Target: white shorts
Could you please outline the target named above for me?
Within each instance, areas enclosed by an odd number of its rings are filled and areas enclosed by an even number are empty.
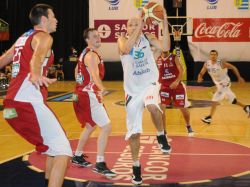
[[[152,104],[157,106],[161,112],[161,110],[159,105],[160,101],[159,92],[160,87],[159,83],[155,83],[146,88],[139,94],[135,96],[131,96],[126,94],[126,113],[127,111],[126,117],[127,133],[125,139],[126,140],[128,140],[133,134],[142,133],[142,117],[143,111],[145,106],[150,105]]]
[[[212,101],[220,101],[224,99],[226,99],[230,101],[232,103],[233,101],[236,97],[234,93],[232,91],[230,87],[232,85],[229,83],[224,83],[216,85],[217,89],[217,90],[213,96]]]
[[[76,115],[78,120],[82,125],[83,128],[88,122],[91,126],[99,125],[97,126],[102,127],[110,123],[110,120],[105,108],[103,104],[95,93],[91,92],[79,92],[77,93],[78,97],[78,100],[74,101],[73,104]]]
[[[72,156],[72,152],[70,144],[58,120],[54,114],[46,104],[41,102],[37,103],[33,103],[23,102],[11,100],[4,100],[4,117],[14,130],[29,142],[36,146],[36,151],[52,156],[63,155]]]

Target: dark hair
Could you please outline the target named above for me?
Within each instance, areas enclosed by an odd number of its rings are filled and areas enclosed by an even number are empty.
[[[41,18],[43,16],[47,17],[48,19],[48,9],[54,10],[53,9],[53,7],[49,5],[45,4],[36,4],[31,10],[29,15],[29,19],[30,19],[32,25],[34,26],[40,24]]]
[[[218,51],[216,50],[212,50],[211,49],[210,54],[213,52],[217,54],[218,56]]]
[[[88,28],[84,30],[83,35],[84,40],[87,40],[85,39],[89,38],[89,33],[93,31],[97,31],[96,30],[95,28]]]

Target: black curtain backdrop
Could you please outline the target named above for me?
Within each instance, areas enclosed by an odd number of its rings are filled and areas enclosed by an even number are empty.
[[[0,17],[6,21],[10,24],[10,40],[7,42],[3,42],[3,46],[2,49],[5,50],[11,46],[21,34],[32,28],[28,17],[30,9],[37,3],[45,3],[50,5],[54,7],[54,11],[58,22],[57,32],[53,33],[52,35],[54,39],[53,49],[55,53],[55,58],[57,59],[61,57],[67,58],[69,54],[69,50],[72,45],[77,49],[78,53],[81,51],[85,44],[83,41],[82,36],[83,30],[88,27],[89,22],[88,17],[89,17],[88,4],[88,0],[0,0]]]
[[[45,3],[53,6],[56,17],[58,21],[58,25],[57,32],[52,34],[54,39],[53,48],[55,55],[56,60],[62,57],[66,60],[69,54],[69,48],[73,45],[78,52],[78,55],[86,45],[82,38],[82,34],[84,29],[88,27],[89,23],[89,5],[88,0],[0,0],[0,17],[6,21],[10,24],[10,40],[6,42],[2,42],[0,49],[3,51],[9,48],[16,40],[21,34],[32,28],[28,18],[29,12],[32,7],[33,6],[38,3]],[[186,59],[188,71],[188,79],[193,79],[193,60],[188,50],[187,37],[182,37],[181,47],[183,50],[184,55]],[[176,9],[171,7],[173,7],[172,0],[164,0],[164,4],[167,10],[169,16],[176,16]],[[184,0],[183,3],[183,7],[179,9],[179,16],[186,16],[186,1]],[[172,48],[174,47],[173,38],[172,39]]]

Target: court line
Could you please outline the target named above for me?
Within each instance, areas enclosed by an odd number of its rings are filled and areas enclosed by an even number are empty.
[[[34,149],[30,150],[32,151],[25,152],[21,154],[11,157],[7,159],[3,160],[0,161],[0,164],[2,164],[6,162],[10,161],[23,156],[31,153],[32,152],[34,152]]]
[[[152,153],[143,152],[140,154],[151,155],[149,154],[156,155],[154,154],[158,155],[170,155],[168,156],[175,155],[185,155],[190,156],[188,155],[193,156],[245,156],[250,157],[250,154],[242,154],[226,153],[221,154],[219,153],[220,154],[214,153],[174,153],[166,154],[162,154],[162,153],[159,149],[159,154],[158,153],[150,152]],[[105,154],[120,154],[124,152],[114,152],[110,151],[112,152],[105,152]],[[83,153],[95,154],[98,152],[86,151]],[[128,153],[132,153],[130,152],[125,152]]]

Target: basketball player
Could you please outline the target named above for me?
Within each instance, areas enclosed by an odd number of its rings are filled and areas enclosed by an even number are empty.
[[[111,123],[102,101],[103,94],[105,89],[102,83],[102,79],[104,78],[104,66],[103,61],[97,51],[101,44],[101,40],[99,34],[97,30],[93,28],[89,28],[84,31],[83,37],[88,46],[84,49],[79,58],[77,66],[75,70],[76,83],[76,94],[77,98],[73,103],[74,108],[77,118],[82,125],[85,129],[81,134],[75,154],[72,159],[72,163],[79,165],[79,166],[88,167],[92,165],[91,163],[85,160],[86,156],[83,152],[83,148],[86,144],[89,137],[94,130],[96,126],[99,126],[101,130],[97,142],[97,154],[95,167],[93,169],[94,172],[102,174],[108,177],[113,177],[117,175],[109,169],[106,164],[104,157],[104,153],[107,145],[108,137],[111,132]]]
[[[186,123],[187,133],[188,131],[188,136],[193,136],[193,132],[192,128],[190,124],[190,114],[187,108],[189,104],[187,97],[185,86],[181,81],[183,74],[183,70],[182,66],[179,61],[179,57],[169,52],[170,48],[170,37],[168,27],[168,23],[166,13],[165,15],[163,23],[163,51],[159,54],[155,53],[157,59],[157,63],[160,75],[159,77],[159,81],[161,84],[160,94],[161,100],[161,106],[163,113],[163,122],[165,130],[166,128],[166,119],[165,108],[173,102],[174,107],[180,108],[180,112],[181,111]]]
[[[170,153],[171,149],[166,138],[164,131],[162,119],[162,112],[159,105],[159,90],[160,86],[158,82],[159,74],[153,53],[151,50],[150,45],[154,47],[156,51],[162,50],[162,45],[156,37],[150,34],[144,35],[142,31],[143,24],[141,18],[135,18],[128,19],[127,26],[127,31],[128,37],[123,36],[123,35],[118,38],[119,51],[124,73],[124,86],[126,102],[126,107],[127,117],[126,115],[127,133],[125,139],[130,141],[129,142],[132,154],[133,164],[133,170],[132,183],[137,184],[142,184],[141,171],[141,166],[139,160],[140,136],[142,132],[142,114],[145,106],[150,113],[154,124],[157,130],[157,139],[163,153]]]
[[[210,60],[204,63],[203,67],[200,72],[198,76],[198,82],[202,82],[203,80],[203,76],[206,72],[207,71],[215,84],[217,88],[217,90],[213,96],[212,101],[214,101],[212,105],[211,110],[209,115],[201,119],[204,123],[210,124],[213,116],[216,110],[219,101],[224,100],[222,99],[226,98],[233,104],[235,104],[243,108],[246,113],[247,113],[248,117],[250,116],[250,106],[242,104],[241,102],[237,100],[235,95],[230,88],[231,82],[227,72],[228,69],[231,69],[237,77],[239,82],[245,83],[243,82],[245,82],[243,78],[241,76],[237,68],[231,64],[223,60],[218,59],[218,52],[215,50],[211,50],[210,53]]]
[[[12,68],[12,77],[8,91],[4,103],[4,109],[3,113],[4,117],[14,130],[29,142],[36,146],[37,151],[48,155],[46,163],[45,178],[49,179],[49,187],[58,187],[62,186],[63,181],[69,158],[72,154],[71,148],[69,142],[66,137],[65,133],[56,117],[46,103],[47,95],[47,87],[56,81],[46,77],[48,69],[52,64],[54,59],[54,55],[51,49],[53,40],[50,33],[55,32],[57,27],[57,21],[55,17],[51,6],[44,4],[36,4],[31,10],[29,16],[31,22],[34,28],[23,34],[7,52],[0,57],[0,69],[13,61]]]

